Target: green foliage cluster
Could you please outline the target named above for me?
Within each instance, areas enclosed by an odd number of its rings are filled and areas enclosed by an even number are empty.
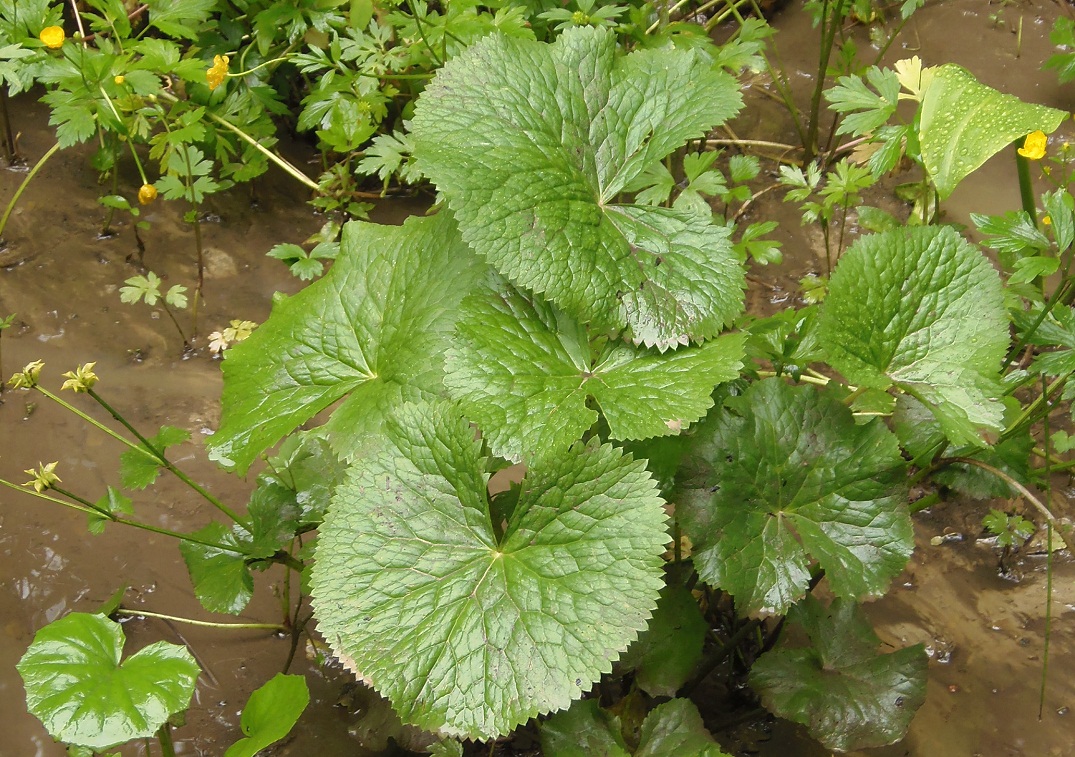
[[[253,593],[253,572],[277,565],[298,573],[313,612],[285,611],[294,642],[312,617],[334,654],[383,694],[402,720],[441,735],[438,754],[462,754],[457,739],[493,740],[536,718],[547,755],[722,755],[688,694],[719,665],[772,712],[803,724],[829,749],[850,750],[898,742],[925,696],[926,655],[921,645],[883,653],[860,603],[884,595],[914,550],[910,485],[927,480],[977,497],[1005,496],[1069,465],[1070,438],[1049,432],[1050,401],[1075,395],[1075,280],[1071,275],[1075,218],[1066,153],[1048,175],[1057,187],[1017,214],[973,217],[1001,271],[955,227],[937,224],[939,203],[988,158],[1031,133],[1056,131],[1066,114],[989,89],[958,65],[922,66],[919,59],[838,72],[826,93],[838,128],[865,149],[859,160],[819,161],[779,170],[788,198],[825,236],[828,267],[806,306],[763,318],[745,314],[746,264],[779,261],[772,220],[736,228],[762,167],[758,158],[711,151],[706,138],[742,108],[738,69],[765,66],[763,24],[743,18],[737,38],[717,47],[694,26],[652,20],[650,6],[543,5],[315,3],[147,3],[148,16],[128,19],[119,4],[95,0],[92,43],[52,53],[18,40],[0,53],[33,61],[33,78],[48,83],[61,140],[87,139],[97,128],[147,143],[162,172],[157,191],[190,202],[263,170],[274,131],[270,115],[298,97],[298,127],[314,132],[324,153],[342,155],[318,186],[323,205],[361,215],[354,193],[355,174],[432,183],[438,206],[395,227],[353,220],[270,252],[312,285],[275,303],[271,318],[255,331],[236,321],[224,365],[223,420],[207,447],[220,464],[243,475],[273,448],[243,514],[218,501],[168,460],[168,448],[187,441],[179,428],[143,437],[96,394],[92,364],[68,375],[67,388],[91,395],[134,437],[120,463],[123,488],[144,489],[164,470],[181,478],[226,518],[186,535],[141,523],[118,488],[94,504],[62,489],[53,464],[30,472],[37,497],[67,496],[98,531],[113,521],[177,537],[200,603],[212,612],[241,613]],[[117,644],[108,620],[49,625],[19,668],[41,692],[85,665],[87,685],[69,693],[98,706],[90,666],[156,705],[143,726],[89,740],[83,723],[60,723],[76,699],[29,703],[57,737],[95,749],[156,732],[190,700],[181,675],[145,676],[137,654],[122,664],[117,650],[90,662],[62,645],[85,635]],[[306,701],[287,679],[250,701],[233,755],[250,754],[285,734]],[[909,222],[862,204],[864,193],[907,160],[921,169]],[[184,307],[185,293],[149,273],[128,280],[123,298]],[[870,3],[813,3],[830,48],[846,14],[872,15]],[[1010,550],[1028,533],[1029,520],[996,510],[984,524]],[[614,675],[624,698],[608,709],[587,693]],[[11,384],[51,396],[32,363]],[[493,493],[492,475],[516,464],[522,480]],[[97,70],[94,89],[68,69],[79,56]],[[1033,499],[1048,524],[1071,538],[1045,506]],[[844,240],[851,218],[869,232]],[[41,24],[59,17],[41,2]],[[1032,435],[1044,421],[1043,451]]]

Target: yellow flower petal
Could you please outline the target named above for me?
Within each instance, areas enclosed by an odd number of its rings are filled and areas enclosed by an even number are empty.
[[[1023,147],[1017,150],[1018,154],[1028,159],[1035,160],[1039,160],[1044,157],[1046,151],[1047,137],[1044,132],[1039,130],[1030,133],[1025,139]]]
[[[147,205],[153,202],[158,195],[157,189],[152,185],[147,183],[142,185],[139,189],[138,194],[138,200],[141,205]]]
[[[65,33],[62,27],[58,26],[50,26],[42,29],[39,35],[39,40],[51,49],[57,49],[61,48],[65,38]]]
[[[114,83],[117,85],[122,85],[125,81],[125,77],[122,75],[116,75],[114,78]]]
[[[221,85],[227,76],[229,60],[228,56],[215,55],[213,66],[207,70],[206,76],[210,90],[214,90]]]

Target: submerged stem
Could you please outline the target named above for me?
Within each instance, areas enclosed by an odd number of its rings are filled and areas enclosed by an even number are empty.
[[[47,161],[60,149],[60,145],[58,141],[54,146],[47,151],[38,161],[28,173],[23,181],[16,190],[7,206],[3,215],[0,219],[0,238],[2,238],[3,233],[10,216],[16,204],[30,182]]]

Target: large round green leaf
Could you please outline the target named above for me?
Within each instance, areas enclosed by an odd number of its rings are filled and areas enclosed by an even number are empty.
[[[172,714],[185,710],[189,705],[200,670],[189,651],[184,647],[162,641],[148,646],[120,663],[124,638],[120,625],[97,614],[73,613],[42,628],[17,666],[27,691],[27,705],[30,712],[39,718],[53,737],[66,743],[101,750],[135,739],[153,736]]]
[[[352,659],[356,669],[390,700],[405,721],[449,734],[485,739],[505,733],[538,713],[564,708],[591,686],[646,625],[663,583],[661,554],[667,540],[663,504],[644,465],[610,446],[577,446],[564,458],[536,460],[524,479],[519,500],[505,526],[491,523],[487,501],[485,463],[471,426],[448,405],[409,405],[388,424],[384,447],[355,462],[348,481],[338,489],[321,531],[312,576],[313,601],[320,630],[339,655]]]
[[[825,569],[830,588],[838,597],[857,598],[882,594],[892,579],[902,570],[913,549],[913,530],[905,502],[904,467],[896,439],[879,419],[857,426],[848,407],[812,385],[789,386],[777,378],[754,383],[733,410],[725,409],[716,420],[700,425],[694,439],[694,454],[685,464],[677,511],[694,545],[693,562],[704,580],[733,594],[739,611],[783,613],[806,593],[812,559]]]
[[[717,335],[742,309],[744,274],[731,249],[728,228],[685,211],[619,203],[619,196],[642,172],[674,150],[734,115],[742,105],[737,83],[691,50],[657,49],[618,55],[613,31],[586,27],[567,30],[551,45],[492,34],[447,63],[430,84],[416,106],[412,129],[419,166],[444,194],[459,221],[464,239],[512,281],[542,295],[583,323],[592,323],[599,331],[626,331],[635,342],[664,349]]]

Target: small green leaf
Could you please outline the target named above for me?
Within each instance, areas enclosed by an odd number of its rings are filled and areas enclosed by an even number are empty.
[[[767,379],[752,385],[735,407],[743,406],[739,414],[727,409],[695,430],[694,455],[684,463],[678,514],[694,545],[693,561],[702,579],[733,594],[740,612],[783,613],[804,595],[810,579],[810,562],[815,559],[825,571],[833,594],[855,599],[882,594],[892,579],[902,570],[913,549],[913,531],[905,503],[904,466],[896,440],[879,419],[857,426],[848,407],[811,385],[789,386],[779,379]]]
[[[120,625],[98,614],[73,613],[42,628],[17,666],[27,691],[27,706],[56,740],[100,751],[135,739],[150,738],[171,716],[188,708],[200,670],[189,651],[183,646],[160,642],[148,646],[121,662],[124,637]]]
[[[876,654],[879,642],[863,612],[855,603],[837,599],[827,609],[811,595],[789,612],[789,621],[803,627],[812,645],[805,648],[781,648],[762,655],[751,669],[750,682],[766,706],[777,715],[805,725],[827,748],[844,751],[884,746],[901,740],[915,713],[925,700],[927,660],[922,644],[883,655]]]
[[[623,738],[619,719],[599,706],[599,702],[595,698],[574,702],[565,712],[555,714],[541,725],[541,739],[542,751],[545,757],[631,757]]]
[[[407,405],[387,423],[383,446],[354,461],[348,481],[339,487],[321,529],[311,583],[318,626],[331,646],[387,697],[405,722],[467,738],[491,739],[540,713],[563,708],[590,687],[646,625],[663,583],[661,555],[667,541],[663,503],[643,465],[610,446],[578,445],[567,457],[536,460],[523,479],[519,500],[505,528],[491,522],[488,505],[486,464],[471,426],[450,405]]]
[[[242,552],[226,550],[191,541],[183,541],[180,545],[180,551],[188,568],[197,598],[204,608],[212,612],[237,614],[245,608],[253,593],[253,579]],[[214,522],[190,535],[206,541],[238,548],[238,541],[234,534],[219,522]]]
[[[648,714],[641,728],[641,739],[638,749],[634,752],[635,757],[720,757],[728,757],[719,747],[705,727],[701,716],[693,702],[682,698],[677,698],[660,705]]]
[[[446,385],[471,419],[477,421],[495,454],[514,460],[539,452],[552,454],[564,451],[596,421],[599,414],[588,406],[588,398],[594,398],[609,423],[611,437],[622,441],[677,433],[704,415],[712,403],[710,395],[717,384],[737,378],[742,364],[742,335],[726,335],[697,347],[685,347],[664,355],[612,341],[596,352],[592,351],[586,330],[539,297],[528,298],[504,281],[491,294],[487,290],[471,297],[463,305],[454,343],[448,354]]]
[[[894,384],[925,402],[940,420],[944,432],[953,443],[983,446],[1002,429],[998,371],[1009,342],[1008,323],[999,276],[986,258],[950,227],[906,228],[860,238],[844,255],[832,276],[819,327],[832,366],[855,384],[883,390]]]
[[[620,665],[635,670],[635,682],[642,690],[653,697],[673,697],[691,675],[702,656],[702,647],[708,627],[691,592],[679,585],[668,585],[662,591],[657,607],[647,629],[620,659]]]
[[[146,450],[141,448],[125,450],[120,456],[120,469],[121,481],[124,488],[142,490],[154,483],[162,467],[162,463]],[[149,439],[151,446],[158,452],[163,453],[170,447],[186,442],[190,437],[190,431],[170,426],[163,426],[154,437]]]
[[[131,500],[120,491],[111,486],[107,486],[107,494],[95,503],[98,507],[104,509],[113,514],[133,514],[133,508]],[[96,514],[88,514],[88,530],[95,535],[103,532],[110,519]]]
[[[648,168],[690,139],[699,137],[740,110],[741,100],[735,80],[714,68],[693,50],[644,50],[617,56],[615,34],[607,29],[579,28],[566,31],[551,45],[490,34],[444,65],[417,103],[412,128],[419,167],[435,183],[457,215],[464,239],[512,282],[541,295],[578,320],[602,332],[626,332],[635,343],[665,348],[718,335],[742,308],[743,273],[730,250],[727,230],[688,212],[618,203],[618,196]]]
[[[351,221],[344,229],[340,255],[329,274],[299,293],[275,304],[271,317],[247,339],[229,349],[224,364],[223,414],[219,430],[206,442],[213,458],[244,473],[256,456],[318,412],[346,396],[326,426],[334,450],[348,457],[364,440],[375,434],[389,415],[404,402],[442,393],[443,356],[458,304],[484,270],[459,237],[451,216],[444,211],[431,218],[411,217],[400,228]]]
[[[1039,105],[1027,104],[1015,96],[1001,93],[977,81],[969,71],[955,64],[945,64],[931,69],[932,75],[922,94],[919,133],[923,163],[935,185],[940,199],[946,200],[962,180],[996,153],[1036,130],[1051,133],[1069,116],[1068,112]]]
[[[251,694],[241,717],[241,727],[245,737],[228,748],[224,757],[252,757],[261,750],[282,739],[287,735],[309,703],[310,694],[304,677],[299,675],[287,675],[279,673]]]

